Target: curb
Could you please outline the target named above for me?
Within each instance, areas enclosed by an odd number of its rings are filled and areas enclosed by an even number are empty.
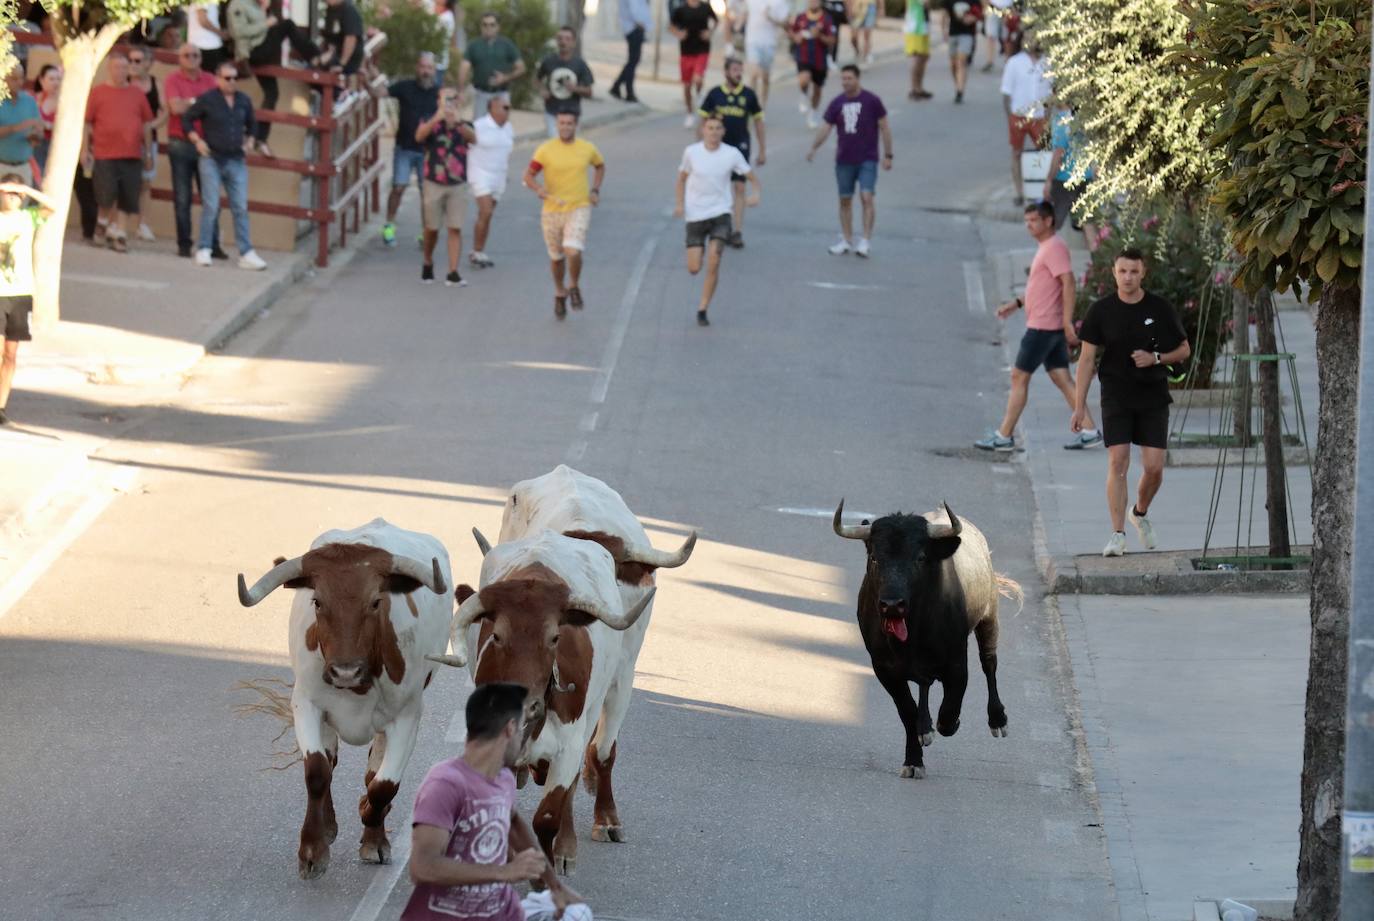
[[[1152,571],[1095,572],[1085,570],[1079,560],[1097,557],[1056,556],[1045,569],[1048,592],[1054,594],[1128,595],[1269,594],[1307,594],[1310,590],[1310,570],[1276,571],[1241,571],[1193,570],[1182,565],[1194,554],[1190,551],[1171,551],[1164,553],[1131,554],[1135,559],[1157,557],[1161,565]]]
[[[252,323],[261,312],[271,307],[273,303],[310,271],[313,259],[306,252],[300,251],[292,254],[289,270],[260,293],[243,304],[232,307],[202,329],[195,339],[202,345],[202,355],[221,348],[235,335]]]

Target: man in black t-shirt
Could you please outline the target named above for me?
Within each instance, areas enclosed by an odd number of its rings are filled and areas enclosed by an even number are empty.
[[[364,55],[364,29],[362,16],[351,0],[326,0],[327,8],[322,29],[322,34],[328,46],[324,56],[324,63],[332,69],[350,75],[355,74],[361,65]]]
[[[717,24],[717,17],[709,4],[703,0],[688,0],[670,13],[670,31],[679,41],[680,74],[686,111],[685,128],[694,128],[696,123],[695,99],[701,92],[710,57],[711,35]]]
[[[405,190],[413,179],[422,190],[424,147],[415,137],[416,126],[434,115],[438,108],[439,96],[435,56],[430,52],[421,52],[417,59],[415,77],[396,81],[389,86],[388,95],[398,101],[398,120],[393,151],[392,181],[386,208],[386,219],[381,232],[384,245],[396,246],[395,218]],[[375,95],[380,96],[369,84],[367,89]]]
[[[592,95],[593,75],[585,61],[576,54],[577,35],[570,27],[564,26],[555,35],[556,50],[543,58],[535,69],[544,103],[546,131],[549,138],[558,137],[557,117],[561,112],[580,116],[582,99]]]
[[[739,149],[747,163],[750,159],[751,147],[750,129],[752,124],[758,138],[759,154],[756,165],[761,166],[766,162],[766,147],[763,110],[754,91],[743,84],[743,63],[739,58],[730,57],[725,62],[725,82],[711,89],[703,99],[699,112],[702,118],[715,117],[721,119],[724,129],[723,143]],[[728,242],[732,248],[743,248],[742,230],[746,199],[746,175],[736,173],[732,175],[733,207],[733,228]]]
[[[978,0],[947,0],[944,4],[948,10],[946,36],[949,48],[952,74],[956,91],[954,102],[962,103],[970,64],[974,55],[977,34],[982,25],[984,17],[982,3]]]
[[[1102,555],[1119,557],[1125,553],[1125,522],[1127,515],[1127,477],[1132,443],[1141,447],[1143,471],[1129,516],[1146,550],[1155,548],[1157,540],[1146,514],[1162,483],[1168,440],[1170,397],[1167,365],[1187,361],[1192,351],[1176,311],[1166,300],[1141,288],[1146,266],[1140,250],[1123,249],[1112,263],[1117,292],[1092,304],[1078,333],[1083,344],[1076,379],[1076,407],[1070,426],[1075,433],[1081,431],[1087,418],[1086,401],[1095,366],[1101,381],[1101,426],[1109,460],[1107,496],[1113,531]]]

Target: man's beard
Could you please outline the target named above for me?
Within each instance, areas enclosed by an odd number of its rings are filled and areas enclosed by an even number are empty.
[[[420,88],[427,90],[431,88],[435,85],[435,78],[432,76],[417,76],[417,83]]]

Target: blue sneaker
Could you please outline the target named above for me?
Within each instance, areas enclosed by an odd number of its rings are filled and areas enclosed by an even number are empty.
[[[1003,436],[995,429],[988,432],[985,437],[974,442],[975,447],[983,450],[1003,452],[1012,452],[1015,448],[1014,439]]]
[[[1095,430],[1090,434],[1085,432],[1081,432],[1074,435],[1070,441],[1064,444],[1064,449],[1069,450],[1081,450],[1102,445],[1103,443],[1103,437],[1100,430]]]
[[[385,223],[381,230],[381,237],[385,246],[392,247],[396,246],[396,229],[394,223]]]

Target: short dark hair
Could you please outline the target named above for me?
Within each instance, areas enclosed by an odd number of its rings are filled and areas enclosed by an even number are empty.
[[[578,33],[571,26],[565,25],[556,30],[559,32],[566,32],[572,35],[576,38]]]
[[[1113,259],[1113,264],[1118,260],[1138,261],[1144,264],[1145,258],[1141,250],[1135,247],[1125,247],[1116,254]]]
[[[855,77],[859,77],[861,75],[860,68],[854,64],[847,64],[841,67],[841,72],[849,72],[853,73]]]
[[[528,692],[523,686],[511,683],[491,683],[478,686],[467,700],[464,710],[468,740],[488,740],[497,737],[509,722],[520,719]]]
[[[232,68],[237,76],[238,68],[237,63],[231,59],[227,59],[220,62],[215,69],[216,76],[220,74],[227,68]]]
[[[1045,219],[1053,219],[1055,215],[1053,204],[1043,200],[1027,203],[1023,210],[1024,215],[1034,213]]]

